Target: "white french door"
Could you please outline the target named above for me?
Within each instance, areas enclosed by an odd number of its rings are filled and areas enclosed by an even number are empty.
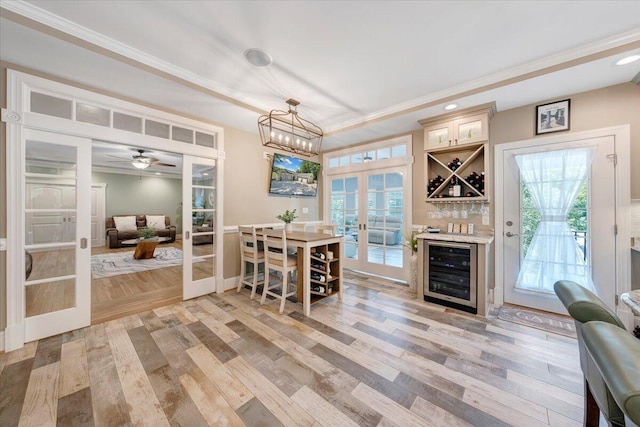
[[[217,197],[216,183],[217,179],[216,160],[201,158],[185,155],[183,159],[183,270],[183,298],[188,299],[214,292],[216,288],[217,209],[216,203]]]
[[[585,276],[585,285],[593,291],[611,308],[615,309],[616,281],[616,244],[615,155],[616,149],[613,135],[556,143],[523,145],[503,151],[504,176],[501,190],[503,203],[502,230],[503,265],[498,267],[503,269],[504,291],[504,302],[559,313],[566,313],[564,307],[554,294],[552,286],[555,281],[567,279],[577,281]],[[571,179],[571,169],[584,167],[584,179]],[[535,160],[537,169],[528,169],[522,164],[526,160]],[[532,282],[539,283],[539,289],[528,286]],[[571,202],[564,210],[560,205]],[[549,234],[558,233],[548,241]],[[573,156],[559,159],[562,154]],[[541,161],[541,156],[550,156]],[[581,157],[579,153],[589,153]],[[560,233],[552,231],[563,229]]]
[[[405,267],[409,264],[403,244],[407,215],[407,194],[405,187],[406,167],[395,167],[349,174],[333,175],[329,177],[330,193],[330,215],[332,223],[338,225],[338,232],[345,235],[344,267],[406,281]]]
[[[91,223],[91,139],[28,129],[23,130],[23,180],[24,196],[23,209],[25,258],[32,258],[32,270],[24,282],[25,343],[89,325],[91,305],[90,251]]]

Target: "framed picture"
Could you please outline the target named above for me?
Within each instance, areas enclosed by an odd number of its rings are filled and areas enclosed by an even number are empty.
[[[570,99],[536,106],[536,135],[544,134],[553,132],[569,130],[570,128]]]

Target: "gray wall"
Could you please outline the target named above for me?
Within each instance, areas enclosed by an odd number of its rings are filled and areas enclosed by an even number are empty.
[[[178,225],[177,220],[178,212],[182,198],[182,180],[159,177],[138,176],[108,173],[92,173],[92,184],[98,184],[103,183],[107,184],[106,191],[106,217],[122,214],[142,214],[165,215],[171,217],[171,225]]]

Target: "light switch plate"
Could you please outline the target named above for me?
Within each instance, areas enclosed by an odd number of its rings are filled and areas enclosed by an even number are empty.
[[[304,214],[308,214],[309,212],[309,211],[308,207],[303,207],[302,209],[302,213]]]
[[[488,214],[483,214],[482,217],[482,225],[489,225],[490,223],[490,218]]]

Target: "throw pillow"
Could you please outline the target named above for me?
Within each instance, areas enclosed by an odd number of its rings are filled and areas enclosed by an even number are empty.
[[[136,216],[117,216],[113,217],[115,224],[116,229],[119,231],[137,231],[136,220]]]
[[[165,223],[165,216],[163,215],[156,216],[154,215],[147,215],[146,217],[147,227],[153,229],[157,230],[161,230],[166,228]]]

